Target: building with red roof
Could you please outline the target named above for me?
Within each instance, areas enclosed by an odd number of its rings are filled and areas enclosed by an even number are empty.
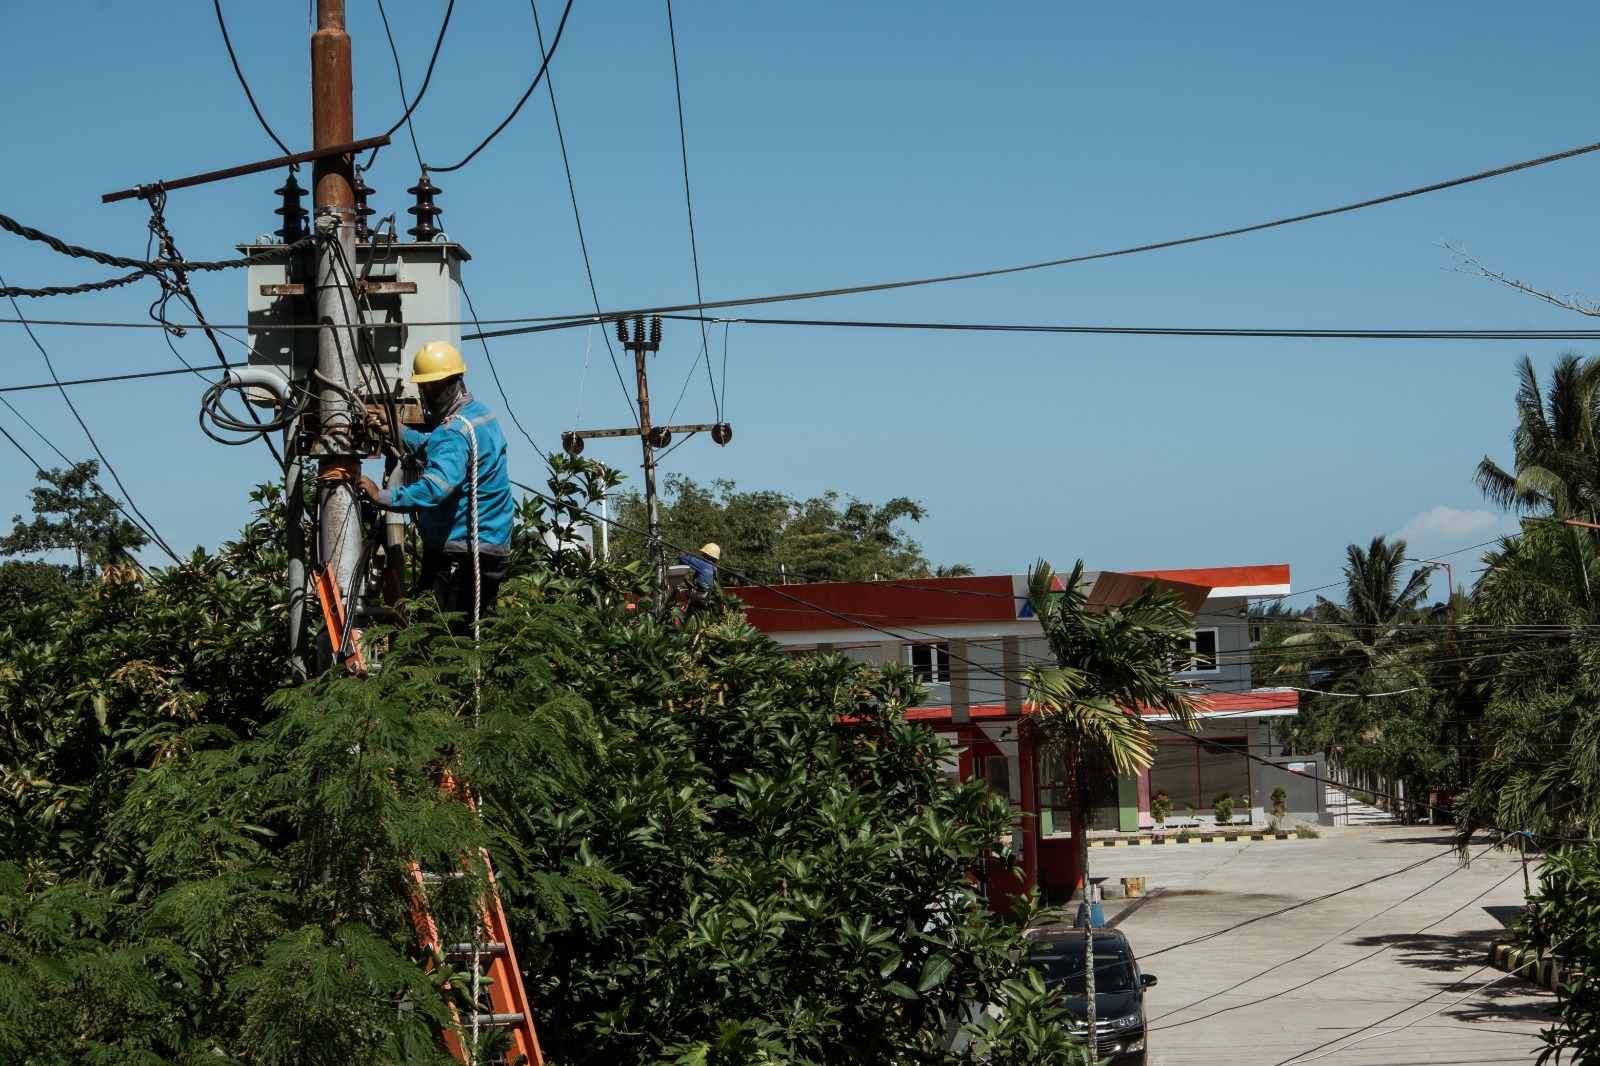
[[[1020,813],[1013,842],[1024,872],[1020,881],[997,876],[991,883],[991,900],[1038,885],[1055,894],[1080,885],[1075,834],[1083,828],[1067,800],[1062,773],[1018,735],[1017,723],[1034,709],[1025,701],[1024,674],[1029,663],[1055,665],[1027,597],[1025,575],[1006,575],[729,588],[744,603],[749,622],[794,653],[839,653],[876,665],[899,663],[915,673],[931,691],[929,700],[907,712],[908,720],[926,723],[952,741],[954,751],[946,770],[964,780],[980,777],[1009,798]],[[1193,657],[1176,675],[1202,691],[1201,728],[1181,729],[1168,716],[1141,711],[1159,745],[1153,766],[1125,778],[1096,806],[1087,829],[1130,832],[1151,828],[1150,799],[1161,792],[1171,798],[1175,821],[1212,821],[1212,801],[1225,791],[1236,799],[1238,814],[1260,820],[1273,784],[1291,784],[1292,810],[1303,816],[1321,812],[1320,789],[1291,770],[1273,733],[1274,721],[1298,713],[1297,692],[1252,687],[1250,653],[1254,640],[1248,603],[1290,594],[1289,566],[1276,565],[1091,573],[1083,575],[1088,606],[1121,604],[1152,582],[1179,594],[1194,615]]]

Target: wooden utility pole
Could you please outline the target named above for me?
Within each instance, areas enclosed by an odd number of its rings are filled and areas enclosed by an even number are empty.
[[[315,278],[318,331],[317,380],[319,427],[313,454],[318,458],[318,560],[338,589],[349,589],[359,565],[362,538],[356,485],[361,463],[354,442],[354,421],[361,414],[351,400],[361,384],[351,328],[357,319],[347,264],[354,262],[356,221],[353,152],[317,158],[313,165],[313,201],[315,230],[326,238],[316,246]],[[350,39],[345,27],[345,0],[317,0],[317,28],[311,37],[311,78],[314,148],[321,149],[353,141],[353,82]]]
[[[647,506],[647,522],[648,538],[657,573],[656,608],[660,608],[665,582],[665,555],[660,536],[659,504],[655,481],[655,448],[650,417],[646,355],[660,350],[661,322],[660,317],[652,317],[647,338],[643,317],[635,320],[631,340],[626,321],[618,320],[617,325],[618,339],[626,349],[632,352],[635,360],[640,437],[643,451],[643,467]]]
[[[635,436],[641,437],[647,514],[647,540],[656,570],[657,581],[653,599],[654,608],[659,612],[665,602],[666,582],[665,549],[661,538],[659,504],[656,488],[656,449],[668,446],[674,433],[708,432],[718,445],[726,445],[733,435],[728,422],[671,426],[652,426],[650,415],[646,355],[659,350],[661,339],[661,319],[653,316],[647,325],[643,315],[634,317],[631,332],[625,319],[616,320],[617,337],[621,344],[634,354],[639,422],[638,428],[573,431],[562,433],[563,446],[570,454],[582,453],[585,440],[595,438]]]

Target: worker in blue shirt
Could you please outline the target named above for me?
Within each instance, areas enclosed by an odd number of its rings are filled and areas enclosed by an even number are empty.
[[[380,508],[414,515],[424,544],[418,591],[433,591],[441,611],[466,616],[451,627],[461,636],[471,631],[472,623],[490,608],[509,569],[510,542],[515,507],[507,467],[505,438],[493,414],[465,388],[465,364],[455,347],[441,340],[424,344],[415,354],[411,379],[419,387],[428,432],[407,428],[401,441],[405,452],[424,462],[419,477],[394,491],[380,488],[366,475],[359,479],[360,492]]]
[[[690,593],[684,617],[688,618],[702,612],[708,612],[715,606],[715,586],[717,579],[717,565],[720,559],[720,548],[715,542],[708,542],[696,554],[680,553],[679,562],[691,568],[692,572]]]

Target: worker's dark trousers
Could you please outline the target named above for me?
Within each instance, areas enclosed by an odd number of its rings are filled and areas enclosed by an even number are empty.
[[[442,613],[459,615],[450,624],[451,632],[458,636],[471,635],[474,603],[473,584],[473,554],[469,551],[449,551],[424,545],[421,573],[418,580],[418,592],[432,591]],[[502,583],[508,574],[509,560],[507,556],[479,554],[480,602],[483,615],[490,614]]]

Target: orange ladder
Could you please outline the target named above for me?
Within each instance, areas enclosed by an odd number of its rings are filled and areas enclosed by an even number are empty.
[[[482,1004],[474,1001],[473,1012],[464,1021],[452,1003],[453,1026],[443,1033],[448,1049],[455,1058],[466,1063],[469,1056],[460,1036],[486,1027],[507,1028],[510,1039],[507,1055],[508,1066],[543,1066],[544,1062],[487,852],[481,854],[489,883],[483,901],[480,934],[464,944],[441,944],[426,892],[428,881],[442,878],[424,872],[413,862],[412,916],[428,970],[433,970],[436,958],[467,962],[477,968],[474,989],[487,989],[490,1009],[481,1011]],[[340,589],[325,566],[317,566],[312,574],[334,656],[350,676],[366,676],[368,669],[360,644],[360,632],[350,625]],[[469,792],[446,774],[441,783],[441,791],[473,805]]]
[[[469,1062],[468,1051],[461,1038],[464,1033],[474,1033],[481,1028],[504,1028],[510,1040],[506,1053],[508,1066],[542,1066],[544,1061],[487,853],[482,855],[488,879],[478,937],[464,943],[442,944],[427,898],[428,882],[444,879],[440,875],[428,874],[413,863],[413,920],[429,971],[438,959],[466,963],[487,980],[472,982],[481,997],[482,990],[488,992],[488,1005],[479,1000],[472,1003],[472,1013],[464,1018],[453,1004],[451,1009],[455,1024],[443,1034],[450,1052],[456,1059]]]

